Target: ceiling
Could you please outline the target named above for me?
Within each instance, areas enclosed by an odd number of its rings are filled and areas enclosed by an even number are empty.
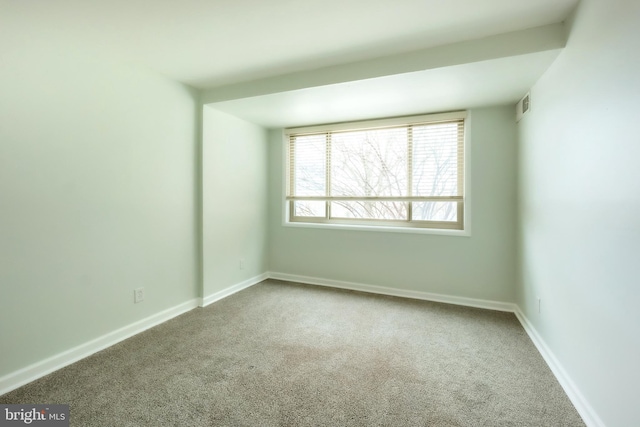
[[[0,50],[27,48],[41,39],[66,49],[95,53],[122,61],[133,62],[208,93],[236,84],[292,75],[318,69],[421,51],[428,55],[430,49],[515,31],[562,22],[576,6],[578,0],[348,0],[59,0],[0,0]],[[501,60],[522,54],[487,59],[496,64],[482,64],[482,58],[463,64],[442,64],[430,67],[423,74],[416,70],[386,73],[377,76],[355,75],[332,82],[284,89],[279,92],[302,91],[294,93],[252,93],[234,98],[252,98],[244,104],[224,98],[219,107],[269,126],[281,125],[283,121],[269,116],[295,113],[304,108],[312,109],[315,98],[324,105],[323,109],[337,112],[325,117],[340,117],[339,111],[361,107],[349,104],[347,97],[330,99],[330,104],[324,102],[330,95],[353,89],[353,95],[365,99],[375,89],[392,103],[403,104],[401,93],[414,92],[416,85],[427,88],[435,97],[455,99],[466,93],[470,103],[482,95],[482,90],[469,91],[466,82],[512,80],[511,74],[523,74],[520,82],[498,91],[493,101],[513,100],[550,64],[550,55],[540,52],[531,68],[526,68],[527,58],[517,58],[512,62]],[[256,113],[260,105],[280,105],[280,112]],[[447,108],[448,103],[433,103],[432,108]],[[402,109],[387,109],[379,113],[394,114]],[[472,63],[478,64],[477,75],[468,65]],[[355,82],[362,79],[381,80],[376,82]],[[426,102],[424,92],[420,102]],[[252,99],[264,94],[264,99]],[[300,117],[295,123],[308,119]]]

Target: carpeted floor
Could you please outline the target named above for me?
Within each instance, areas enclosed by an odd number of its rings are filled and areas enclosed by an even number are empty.
[[[0,403],[70,403],[72,426],[474,426],[584,426],[582,420],[513,314],[268,280],[202,309],[196,309],[1,397]]]

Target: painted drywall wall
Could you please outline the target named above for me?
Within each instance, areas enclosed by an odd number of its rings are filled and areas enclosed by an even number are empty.
[[[288,227],[283,225],[283,153],[282,130],[270,130],[269,174],[270,208],[269,267],[274,272],[441,294],[506,302],[514,302],[516,197],[516,130],[512,107],[494,107],[470,111],[469,135],[470,143],[472,236],[468,237],[369,231],[357,231]]]
[[[260,127],[204,105],[203,110],[203,152],[202,156],[203,220],[203,298],[230,287],[267,272],[267,132]]]
[[[518,304],[600,419],[609,427],[640,425],[640,409],[637,403],[637,386],[640,382],[639,284],[640,226],[640,170],[637,164],[640,154],[637,101],[640,97],[640,2],[620,0],[603,1],[583,0],[571,22],[568,45],[556,61],[531,90],[531,111],[518,125],[520,144],[520,277],[518,289]],[[540,314],[537,305],[537,297],[541,297]]]
[[[130,64],[123,64],[78,48],[57,35],[8,23],[2,26],[0,86],[0,344],[0,377],[196,297],[198,297],[196,208],[197,98],[190,89]],[[133,304],[133,289],[145,287],[145,302]]]

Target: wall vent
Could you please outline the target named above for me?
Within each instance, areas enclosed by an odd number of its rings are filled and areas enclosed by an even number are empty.
[[[523,115],[527,113],[530,109],[531,108],[530,99],[530,93],[528,93],[517,103],[516,108],[516,121],[519,121],[518,122],[522,119]]]

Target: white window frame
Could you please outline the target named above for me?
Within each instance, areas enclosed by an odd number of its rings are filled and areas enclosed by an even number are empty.
[[[423,115],[371,120],[324,125],[300,127],[284,129],[282,136],[283,175],[282,198],[283,226],[290,227],[328,229],[366,231],[372,231],[459,236],[471,236],[471,168],[469,142],[469,133],[471,117],[470,113],[466,111],[457,111],[455,112]],[[463,158],[464,190],[462,203],[463,229],[416,227],[407,222],[394,222],[393,225],[385,224],[385,221],[365,220],[356,224],[356,220],[348,220],[343,222],[335,220],[329,222],[319,221],[312,218],[308,221],[290,221],[291,209],[291,201],[287,199],[289,184],[289,135],[297,133],[311,133],[329,130],[336,131],[410,124],[419,123],[438,122],[464,119]]]

